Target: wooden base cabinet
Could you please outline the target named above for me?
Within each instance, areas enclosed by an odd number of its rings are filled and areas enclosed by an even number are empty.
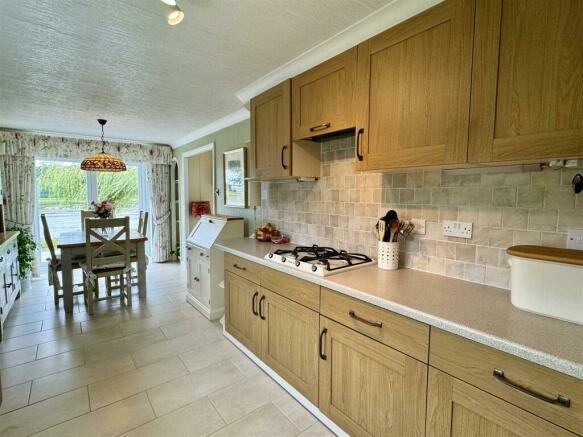
[[[434,437],[549,437],[572,437],[576,435],[515,406],[436,369],[430,367],[429,374],[429,383],[427,409],[427,437]]]
[[[262,288],[260,315],[262,319],[262,345],[261,356],[262,360],[314,404],[318,404],[318,347],[319,317],[318,313],[268,290]]]
[[[261,321],[258,315],[258,309],[260,289],[258,285],[230,272],[225,271],[225,329],[251,351],[259,357],[261,353]]]
[[[352,436],[424,436],[425,430],[427,365],[324,317],[320,317],[321,338],[319,392],[319,409]]]

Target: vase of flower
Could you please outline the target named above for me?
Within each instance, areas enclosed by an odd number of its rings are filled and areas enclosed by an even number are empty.
[[[99,202],[93,201],[92,200],[91,205],[94,211],[97,216],[103,219],[110,218],[113,216],[113,204],[109,200],[105,199]],[[102,234],[107,234],[106,228],[102,228]]]

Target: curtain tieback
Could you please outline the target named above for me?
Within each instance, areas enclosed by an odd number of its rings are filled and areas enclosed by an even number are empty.
[[[159,217],[153,217],[153,221],[154,225],[158,226],[162,224],[169,219],[169,218],[171,214],[171,210],[169,208],[163,215]]]

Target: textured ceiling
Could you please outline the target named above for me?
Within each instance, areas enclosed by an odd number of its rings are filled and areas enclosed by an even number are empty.
[[[284,63],[290,60],[387,4],[388,0],[177,0],[185,14],[185,20],[174,28],[165,23],[163,3],[159,0],[0,0],[0,127],[94,136],[100,134],[96,118],[107,118],[106,137],[162,143],[172,143],[211,122],[241,108],[235,92]]]

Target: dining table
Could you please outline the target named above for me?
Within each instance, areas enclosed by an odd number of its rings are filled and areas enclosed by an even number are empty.
[[[73,313],[73,294],[74,290],[73,275],[73,261],[77,261],[81,260],[85,257],[86,249],[86,237],[85,232],[78,231],[76,232],[64,232],[60,234],[57,246],[60,250],[61,254],[62,276],[63,296],[65,312],[69,313]],[[147,240],[146,236],[136,231],[131,231],[129,236],[130,244],[130,249],[136,253],[137,263],[137,270],[139,297],[141,298],[146,297],[147,290],[146,277],[146,270],[147,260],[145,252],[145,244]],[[103,244],[98,239],[92,239],[92,244],[96,245]]]

